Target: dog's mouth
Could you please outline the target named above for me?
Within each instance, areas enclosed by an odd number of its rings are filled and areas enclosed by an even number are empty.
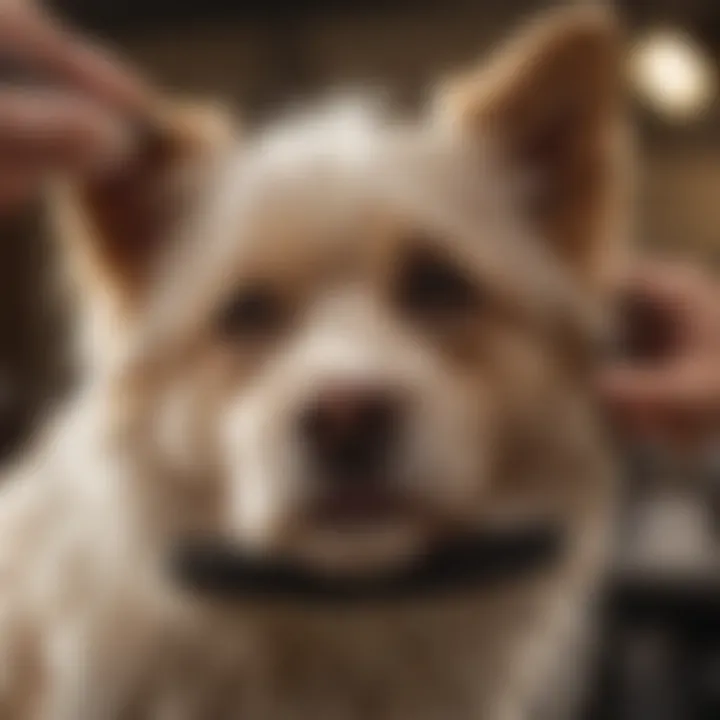
[[[499,584],[517,581],[548,568],[560,560],[564,547],[563,533],[559,525],[549,520],[538,520],[511,527],[490,527],[456,536],[437,543],[425,552],[414,555],[401,565],[360,576],[348,576],[325,572],[307,563],[285,557],[273,558],[246,553],[239,546],[219,540],[203,539],[181,543],[176,547],[172,557],[172,574],[181,586],[198,595],[232,601],[288,602],[315,605],[333,604],[339,605],[419,599],[457,592],[468,592],[488,589]]]
[[[316,527],[330,529],[357,529],[370,528],[377,525],[392,523],[416,513],[419,509],[406,494],[389,490],[389,485],[377,482],[346,486],[338,489],[324,492],[311,504],[308,520]]]

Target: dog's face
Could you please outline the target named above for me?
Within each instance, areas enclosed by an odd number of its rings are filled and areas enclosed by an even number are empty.
[[[533,31],[487,69],[442,88],[438,113],[411,123],[393,123],[364,103],[335,105],[240,141],[231,141],[204,166],[202,190],[191,190],[192,202],[162,200],[150,216],[147,201],[160,181],[153,172],[150,190],[141,187],[137,169],[132,178],[85,190],[84,213],[95,222],[91,251],[104,286],[123,313],[128,353],[104,368],[121,393],[140,381],[146,446],[179,496],[193,486],[197,505],[180,513],[202,516],[202,531],[231,539],[246,549],[298,558],[341,573],[392,567],[451,532],[476,526],[504,492],[523,502],[523,486],[509,488],[512,464],[532,463],[532,448],[564,401],[588,328],[583,287],[597,280],[598,250],[609,217],[614,36],[604,19],[583,13]],[[157,215],[158,208],[172,208],[175,224]]]

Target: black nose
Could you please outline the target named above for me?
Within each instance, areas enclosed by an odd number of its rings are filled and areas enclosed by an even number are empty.
[[[401,411],[401,403],[397,395],[387,389],[369,386],[344,384],[325,388],[305,409],[301,415],[300,432],[309,450],[312,460],[323,475],[335,480],[376,480],[387,470],[390,457],[398,436]]]

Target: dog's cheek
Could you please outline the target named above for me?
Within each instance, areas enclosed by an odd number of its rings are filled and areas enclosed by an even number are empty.
[[[301,502],[303,486],[298,477],[298,453],[283,428],[282,418],[285,414],[276,396],[267,389],[256,387],[252,393],[239,395],[228,403],[222,418],[220,432],[224,469],[226,506],[225,521],[229,534],[247,545],[268,548],[279,543],[288,532]]]
[[[428,379],[424,384],[421,401],[409,434],[410,444],[408,451],[410,463],[415,468],[408,476],[416,478],[417,488],[443,514],[462,521],[474,514],[476,508],[482,505],[493,462],[493,392],[480,378],[469,379],[448,374]]]
[[[186,373],[168,380],[165,387],[157,392],[153,428],[157,449],[165,466],[171,471],[195,484],[206,484],[209,477],[215,477],[220,469],[219,419],[224,403],[221,389],[211,375],[198,370],[194,373]]]
[[[167,464],[174,469],[184,469],[190,473],[197,462],[193,448],[195,441],[192,430],[193,393],[189,386],[181,386],[169,392],[160,402],[155,421],[155,428],[158,450]]]
[[[503,338],[497,337],[492,353],[493,357],[487,371],[496,396],[495,428],[494,439],[495,461],[489,486],[488,508],[491,513],[522,512],[542,508],[547,500],[545,496],[553,480],[545,476],[552,448],[564,431],[562,421],[564,409],[577,392],[563,377],[558,356],[536,335],[507,333]]]

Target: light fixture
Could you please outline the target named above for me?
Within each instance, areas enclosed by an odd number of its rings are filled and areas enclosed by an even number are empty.
[[[635,90],[644,102],[666,119],[676,121],[686,121],[694,119],[705,113],[713,102],[717,90],[715,73],[711,62],[702,49],[691,37],[679,31],[669,30],[658,30],[648,34],[637,42],[630,57],[630,74]]]

